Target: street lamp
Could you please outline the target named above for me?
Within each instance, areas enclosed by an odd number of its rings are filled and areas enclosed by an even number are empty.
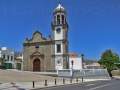
[[[81,54],[82,60],[82,68],[84,68],[83,61],[84,63],[84,54]]]
[[[71,67],[72,71],[72,79],[73,77],[73,67],[74,61],[73,60],[71,61],[72,69]]]

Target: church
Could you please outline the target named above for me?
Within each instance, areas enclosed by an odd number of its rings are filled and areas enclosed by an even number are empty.
[[[68,38],[68,25],[67,21],[66,12],[65,8],[60,4],[54,9],[53,13],[53,17],[51,25],[52,29],[51,31],[52,33],[51,37],[45,38],[42,34],[42,33],[38,31],[34,32],[32,38],[30,39],[26,38],[26,39],[23,44],[23,70],[28,71],[40,72],[45,71],[52,71],[61,69],[65,69],[69,68],[69,64],[68,45],[69,47]]]

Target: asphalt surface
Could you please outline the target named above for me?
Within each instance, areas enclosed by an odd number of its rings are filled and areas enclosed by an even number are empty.
[[[38,90],[120,90],[120,79],[113,79],[109,81],[100,81],[85,83],[72,85],[60,86],[56,87],[52,87],[41,89],[35,89]]]

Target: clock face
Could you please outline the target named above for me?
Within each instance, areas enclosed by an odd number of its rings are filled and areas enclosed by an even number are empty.
[[[61,31],[61,28],[57,28],[56,31],[58,33],[62,32]]]

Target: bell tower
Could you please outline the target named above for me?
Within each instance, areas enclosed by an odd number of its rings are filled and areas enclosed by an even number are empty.
[[[54,42],[53,46],[54,50],[54,56],[55,64],[55,68],[56,70],[63,69],[67,69],[68,67],[69,60],[68,51],[68,26],[66,18],[66,11],[64,7],[60,4],[55,8],[55,9],[53,13],[52,29],[52,34],[53,38],[52,36]]]

